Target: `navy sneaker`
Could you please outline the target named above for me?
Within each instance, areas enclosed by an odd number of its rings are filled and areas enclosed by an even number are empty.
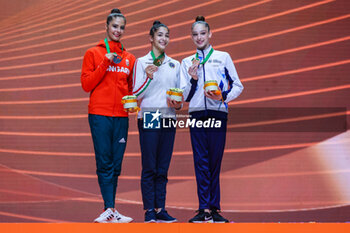
[[[199,213],[188,221],[191,223],[212,223],[213,221],[213,219],[210,213],[206,212],[202,209],[197,211],[195,211]]]
[[[147,210],[145,213],[145,221],[143,222],[148,223],[153,223],[157,221],[156,216],[156,212],[153,208],[152,210]]]
[[[213,222],[216,223],[228,223],[229,221],[230,220],[226,219],[220,215],[218,210],[214,209],[211,210],[211,215],[213,219]]]
[[[162,209],[161,210],[161,211],[157,213],[156,212],[156,216],[157,222],[162,223],[168,223],[177,222],[177,220],[178,219],[174,218],[168,214],[166,210]]]

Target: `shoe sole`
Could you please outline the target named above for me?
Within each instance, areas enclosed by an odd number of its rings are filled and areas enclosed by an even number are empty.
[[[151,221],[144,221],[144,223],[156,223],[158,221],[154,220],[149,220]]]
[[[213,220],[210,220],[206,221],[195,221],[189,223],[214,223]]]
[[[117,220],[115,221],[112,220],[108,221],[94,221],[94,223],[129,223],[133,221],[133,219],[129,220],[131,221],[125,221],[121,222]]]
[[[132,220],[124,221],[115,221],[111,223],[129,223],[133,221],[133,218]]]
[[[94,223],[113,223],[115,222],[109,221],[94,221]]]
[[[157,220],[157,223],[172,223],[177,222],[176,218],[175,220],[168,221],[164,220]]]

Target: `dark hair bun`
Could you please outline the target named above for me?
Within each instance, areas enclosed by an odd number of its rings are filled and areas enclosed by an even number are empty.
[[[198,16],[197,16],[195,20],[196,22],[199,21],[204,21],[205,23],[205,17],[200,15]]]
[[[159,21],[157,20],[153,22],[153,25],[159,24],[163,24]]]
[[[121,14],[121,11],[117,8],[115,8],[111,10],[111,14],[117,13]]]

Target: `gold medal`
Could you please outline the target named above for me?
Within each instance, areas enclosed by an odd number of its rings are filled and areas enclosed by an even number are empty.
[[[161,60],[164,56],[164,51],[160,56],[156,57],[155,56],[153,52],[153,50],[151,50],[151,55],[153,59],[153,64],[158,67],[161,65],[162,65],[162,60]]]
[[[155,59],[153,62],[154,65],[158,67],[162,64],[162,61],[159,59]]]

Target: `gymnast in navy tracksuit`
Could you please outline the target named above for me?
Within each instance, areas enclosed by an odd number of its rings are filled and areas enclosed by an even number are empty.
[[[193,222],[229,222],[218,213],[220,209],[220,188],[219,179],[222,159],[225,147],[228,107],[228,102],[238,97],[243,90],[243,86],[238,77],[235,67],[229,54],[225,52],[214,50],[209,41],[212,35],[210,28],[203,16],[198,16],[192,26],[192,39],[197,48],[197,53],[182,60],[180,75],[180,86],[184,91],[184,100],[189,103],[189,112],[192,118],[198,121],[205,121],[209,119],[221,122],[218,128],[190,127],[190,130],[194,161],[197,186],[197,191],[199,202],[199,210],[197,215],[188,221]],[[204,82],[209,80],[216,80],[222,94],[204,91]]]
[[[180,70],[180,63],[165,54],[165,49],[169,42],[169,30],[167,26],[156,20],[150,30],[150,39],[152,46],[152,50],[146,55],[137,59],[134,66],[133,93],[139,101],[141,110],[138,115],[138,123],[142,163],[141,190],[145,213],[145,222],[175,222],[177,220],[168,214],[165,208],[167,177],[169,167],[172,155],[176,129],[175,127],[163,128],[162,123],[158,129],[147,129],[143,123],[144,113],[150,111],[155,112],[153,116],[161,121],[170,121],[175,118],[175,109],[180,110],[183,101],[177,102],[167,97],[167,91],[171,88],[179,88],[180,80],[179,74]]]

